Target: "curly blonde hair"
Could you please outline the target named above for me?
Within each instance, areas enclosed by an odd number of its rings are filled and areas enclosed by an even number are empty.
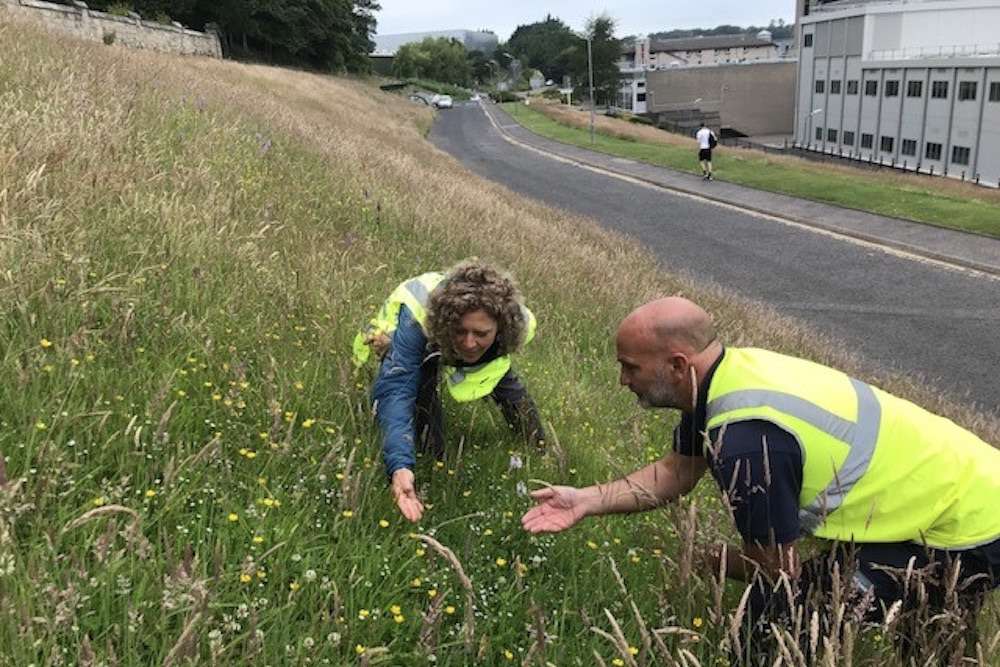
[[[512,277],[496,268],[474,258],[462,262],[452,268],[430,295],[426,325],[429,341],[440,349],[443,362],[453,365],[458,359],[453,346],[453,336],[459,330],[463,315],[478,310],[483,310],[498,322],[496,342],[500,356],[514,352],[522,345],[526,334],[527,324],[522,307],[522,297]]]

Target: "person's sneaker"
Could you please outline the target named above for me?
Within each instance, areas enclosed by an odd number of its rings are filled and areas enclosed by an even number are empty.
[[[706,177],[706,180],[710,181],[714,180],[714,178],[712,174],[708,174]]]
[[[705,180],[709,180],[710,178],[709,174],[705,173],[704,172],[702,179]]]

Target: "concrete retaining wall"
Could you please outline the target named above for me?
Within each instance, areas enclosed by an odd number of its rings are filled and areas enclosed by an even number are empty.
[[[37,22],[50,30],[78,38],[152,50],[190,55],[198,55],[221,58],[222,54],[219,36],[213,32],[200,32],[187,29],[179,24],[166,25],[143,20],[134,14],[124,17],[91,10],[82,2],[75,2],[71,5],[62,5],[36,0],[0,0],[0,14],[4,11],[12,16]]]

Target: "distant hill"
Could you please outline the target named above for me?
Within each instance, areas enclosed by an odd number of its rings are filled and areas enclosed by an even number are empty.
[[[762,30],[770,31],[774,39],[784,39],[793,37],[794,24],[786,24],[783,20],[772,21],[768,26],[764,27],[753,26],[743,27],[731,25],[720,25],[714,28],[706,28],[678,29],[649,33],[648,37],[652,39],[665,39],[721,35],[744,34],[755,34]],[[635,35],[630,38],[635,40]]]

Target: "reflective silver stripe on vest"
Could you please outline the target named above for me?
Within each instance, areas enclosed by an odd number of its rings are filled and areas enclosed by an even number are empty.
[[[707,419],[737,409],[769,407],[803,421],[823,432],[849,445],[847,457],[826,488],[806,507],[799,510],[803,532],[813,532],[824,520],[826,516],[840,507],[845,497],[868,469],[878,437],[881,417],[881,407],[869,384],[850,378],[858,400],[857,422],[848,421],[809,401],[787,393],[767,390],[744,390],[733,392],[710,402],[707,407]]]
[[[425,285],[418,279],[414,278],[406,282],[404,286],[419,303],[425,306],[428,302],[429,297],[429,293]]]

